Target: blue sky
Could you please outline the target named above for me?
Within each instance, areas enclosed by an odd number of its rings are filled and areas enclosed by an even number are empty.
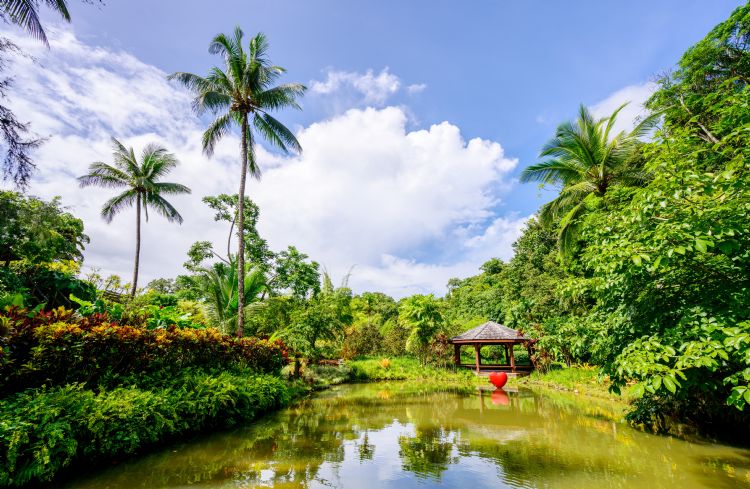
[[[305,158],[288,160],[267,154],[267,178],[251,187],[261,204],[261,228],[275,250],[295,243],[339,276],[356,264],[353,284],[357,290],[381,289],[398,296],[414,292],[443,292],[447,277],[470,274],[490,256],[510,257],[512,243],[525,221],[549,195],[514,180],[523,167],[534,162],[540,145],[552,135],[556,123],[573,116],[580,102],[604,110],[631,97],[638,103],[648,94],[650,79],[673,66],[682,53],[739,5],[738,1],[503,2],[391,1],[369,2],[335,1],[127,1],[96,7],[72,1],[73,25],[52,29],[61,41],[48,52],[26,43],[41,63],[19,63],[20,81],[27,83],[15,103],[41,134],[54,136],[39,158],[47,158],[31,191],[44,196],[59,195],[85,218],[92,242],[87,252],[87,265],[128,276],[132,225],[124,215],[113,228],[96,221],[96,197],[70,189],[71,178],[92,159],[107,159],[107,132],[137,146],[153,138],[175,149],[187,168],[184,178],[195,178],[193,198],[183,204],[192,211],[202,195],[234,189],[231,142],[225,143],[226,154],[207,162],[187,135],[203,127],[181,104],[186,94],[159,80],[161,75],[179,70],[203,73],[219,60],[206,51],[211,36],[240,24],[247,33],[264,31],[271,40],[271,59],[288,69],[287,80],[307,83],[311,89],[303,102],[305,111],[280,114],[280,118],[305,136]],[[145,243],[146,278],[179,274],[186,247],[211,225],[209,213],[194,210],[194,224],[175,229],[155,220]],[[112,95],[106,86],[118,78],[133,90],[85,108],[77,107],[74,97],[50,111],[61,87]],[[148,238],[163,241],[171,236],[170,253],[149,249]],[[227,170],[202,188],[201,170]],[[211,237],[219,240],[224,230],[214,226]],[[158,112],[161,96],[169,110]],[[393,178],[381,181],[379,170]],[[135,72],[149,72],[152,80]],[[296,205],[286,202],[299,195]]]

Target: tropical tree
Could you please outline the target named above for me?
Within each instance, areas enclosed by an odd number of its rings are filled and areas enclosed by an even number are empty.
[[[176,183],[162,182],[158,180],[177,166],[178,160],[163,147],[153,143],[144,148],[139,162],[132,147],[127,149],[116,139],[112,137],[114,165],[96,161],[90,165],[88,174],[78,178],[81,187],[94,185],[106,188],[124,188],[123,192],[107,201],[102,208],[101,215],[109,224],[120,211],[135,205],[136,211],[136,246],[133,281],[131,288],[131,296],[135,296],[139,271],[139,261],[141,241],[141,208],[148,222],[148,207],[150,207],[171,222],[183,223],[183,219],[179,212],[163,196],[190,193],[189,187]]]
[[[294,134],[269,112],[289,107],[300,109],[297,100],[307,88],[300,83],[274,84],[286,70],[272,64],[267,57],[269,45],[265,35],[260,33],[251,38],[247,52],[243,46],[243,31],[237,26],[232,36],[218,34],[209,45],[209,53],[221,55],[224,59],[225,70],[214,66],[205,78],[191,73],[177,72],[168,77],[172,80],[176,80],[195,93],[193,107],[199,115],[208,111],[217,116],[204,133],[202,142],[204,153],[209,157],[213,154],[216,144],[236,125],[240,128],[241,150],[241,168],[237,212],[238,251],[237,268],[243,271],[245,258],[244,219],[244,210],[246,177],[248,173],[257,180],[262,175],[255,156],[256,132],[268,142],[286,153],[291,151],[300,152],[301,148]],[[244,329],[244,273],[238,273],[238,318],[237,336],[242,336]]]
[[[83,259],[83,249],[90,239],[84,233],[83,221],[70,214],[61,203],[58,196],[49,201],[44,201],[38,198],[11,191],[0,191],[0,262],[7,268],[12,261],[24,261],[33,264],[70,260],[79,261]]]
[[[541,208],[539,218],[545,224],[559,221],[558,246],[563,255],[569,254],[575,241],[577,220],[594,200],[603,196],[612,185],[641,185],[648,179],[648,175],[637,162],[638,149],[642,144],[640,140],[654,125],[659,118],[655,115],[645,118],[632,131],[613,133],[618,114],[628,104],[623,104],[610,115],[596,120],[585,106],[581,105],[577,120],[564,122],[558,126],[555,137],[545,144],[539,156],[550,158],[528,167],[521,174],[521,182],[533,181],[561,186],[559,195]]]
[[[406,344],[406,350],[418,355],[423,363],[426,361],[427,349],[431,342],[443,323],[442,305],[439,299],[431,295],[413,295],[404,300],[399,307],[399,317],[411,331]]]
[[[231,324],[235,323],[239,308],[237,289],[238,282],[237,277],[236,257],[232,255],[229,263],[219,261],[204,269],[200,272],[199,286],[207,305],[209,316],[214,322],[221,325],[224,330],[231,330]],[[255,267],[251,269],[245,266],[244,295],[246,302],[245,307],[260,300],[260,296],[267,288],[264,271]]]
[[[348,274],[342,281],[340,287],[335,287],[328,273],[324,272],[320,292],[308,300],[292,294],[291,298],[300,306],[291,311],[289,326],[275,333],[293,349],[309,358],[318,358],[321,354],[318,344],[319,340],[333,341],[339,339],[347,326],[351,324],[353,320],[351,308],[352,293],[348,285]]]

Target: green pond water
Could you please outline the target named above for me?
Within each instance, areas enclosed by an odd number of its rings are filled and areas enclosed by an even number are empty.
[[[645,434],[613,420],[621,415],[617,404],[604,400],[592,400],[570,394],[526,391],[483,393],[438,392],[412,384],[384,383],[336,387],[245,427],[194,439],[78,479],[64,486],[68,489],[145,488],[413,488],[449,487],[474,489],[493,488],[727,488],[750,487],[750,450]]]

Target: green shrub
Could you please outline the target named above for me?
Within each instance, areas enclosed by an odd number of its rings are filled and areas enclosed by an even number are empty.
[[[45,304],[48,309],[60,307],[76,308],[79,306],[70,300],[71,294],[84,300],[93,301],[96,295],[96,291],[93,285],[88,282],[78,279],[70,272],[51,265],[31,265],[20,263],[9,267],[0,268],[0,291],[24,294],[24,305],[28,307],[34,307],[40,304]]]
[[[106,315],[96,314],[83,318],[66,309],[38,313],[33,318],[21,310],[14,309],[0,315],[8,331],[0,340],[3,353],[0,363],[0,390],[13,391],[40,385],[56,385],[81,382],[90,387],[100,385],[106,386],[117,385],[120,377],[141,373],[176,372],[189,367],[220,368],[247,368],[266,373],[279,373],[288,358],[283,342],[246,338],[238,339],[221,333],[214,329],[183,329],[172,326],[162,329],[149,329],[111,323]]]
[[[307,383],[312,384],[325,386],[336,385],[350,381],[354,379],[354,374],[353,369],[349,366],[344,364],[335,366],[331,365],[309,365],[302,370],[302,377]]]
[[[14,486],[51,480],[63,470],[79,463],[100,463],[136,453],[151,445],[163,442],[182,434],[214,428],[227,427],[252,419],[265,412],[283,405],[289,401],[289,393],[284,382],[276,377],[255,374],[248,370],[212,373],[193,369],[176,376],[142,380],[146,384],[152,384],[148,389],[126,386],[98,393],[85,389],[80,385],[27,390],[0,401],[0,486]]]

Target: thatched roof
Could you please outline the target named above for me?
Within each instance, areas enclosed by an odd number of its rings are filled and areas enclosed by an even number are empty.
[[[488,341],[520,341],[529,340],[523,334],[518,331],[492,321],[489,321],[481,325],[452,338],[450,342],[466,342],[475,341],[479,342]]]

